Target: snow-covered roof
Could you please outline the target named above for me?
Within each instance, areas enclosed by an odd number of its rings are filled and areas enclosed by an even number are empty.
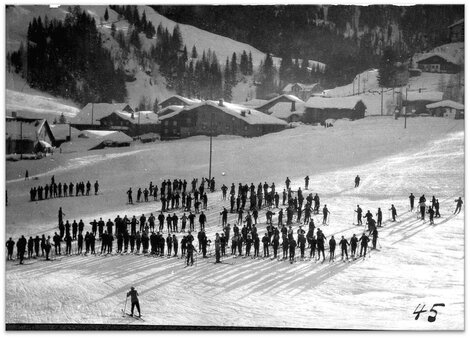
[[[448,28],[452,28],[453,27],[461,24],[464,23],[464,19],[461,19],[452,24],[448,26]]]
[[[86,138],[99,139],[101,143],[101,141],[123,142],[124,143],[132,142],[134,140],[133,139],[124,133],[120,131],[100,130],[84,130],[79,136],[79,137]]]
[[[5,129],[7,137],[11,137],[13,139],[21,139],[37,140],[38,136],[44,128],[50,137],[54,140],[54,136],[51,129],[49,124],[46,119],[40,119],[17,117],[11,117],[7,116]]]
[[[426,101],[437,102],[442,100],[443,98],[443,92],[435,91],[421,91],[423,92],[415,91],[408,91],[408,93],[402,93],[402,95],[403,99],[409,102],[418,101]]]
[[[271,107],[268,111],[271,116],[281,119],[287,119],[291,116],[295,114],[300,116],[304,115],[305,111],[304,109],[305,107],[305,103],[301,102],[302,103],[296,103],[295,110],[296,111],[291,112],[292,104],[293,103],[285,102],[280,102]]]
[[[179,99],[180,100],[188,105],[191,105],[196,104],[201,102],[201,100],[197,99],[192,99],[188,98],[178,95],[174,95],[164,100],[160,103],[162,105],[167,101],[173,98]]]
[[[75,124],[92,124],[92,114],[93,116],[93,124],[105,117],[110,115],[111,113],[116,112],[133,111],[130,106],[126,103],[116,103],[112,104],[106,103],[88,103],[76,116],[70,119],[70,123]]]
[[[430,52],[428,53],[424,53],[415,60],[416,63],[422,62],[434,56],[436,56],[440,57],[446,61],[454,64],[459,65],[459,61],[453,56],[449,54],[442,52]]]
[[[359,102],[364,103],[360,97],[356,96],[352,96],[348,97],[310,97],[305,104],[305,108],[326,109],[354,109]]]
[[[142,112],[133,113],[135,114],[124,112],[115,112],[116,115],[124,119],[129,121],[134,124],[154,124],[158,123],[159,119],[157,115],[151,111],[150,112],[140,111]],[[139,120],[139,116],[140,114],[140,118]]]
[[[195,105],[188,106],[183,109],[169,114],[162,117],[161,116],[161,120],[167,119],[175,116],[185,111],[190,111],[199,107],[208,105],[216,108],[223,112],[233,116],[251,125],[267,124],[286,125],[286,122],[258,111],[241,105],[224,102],[223,106],[219,106],[218,102],[214,101],[205,101]],[[243,110],[245,113],[243,117],[242,114]]]
[[[442,107],[448,107],[453,108],[459,110],[464,110],[464,105],[460,103],[450,100],[444,100],[439,102],[428,104],[427,103],[426,108],[430,109]]]
[[[296,96],[294,95],[287,94],[283,94],[281,95],[276,97],[272,99],[257,107],[257,109],[263,110],[264,107],[269,107],[275,102],[283,98],[287,99],[287,101],[292,102],[304,102]]]
[[[160,117],[164,116],[170,113],[183,109],[186,106],[180,105],[170,105],[158,111],[157,114]]]
[[[69,137],[69,133],[70,133],[72,137],[76,136],[81,132],[77,129],[69,126],[69,124],[51,124],[50,127],[55,139],[58,140],[65,140],[68,135]]]
[[[282,91],[285,92],[290,92],[292,91],[292,87],[296,85],[300,87],[302,90],[307,91],[311,91],[314,87],[318,85],[318,83],[310,84],[294,83],[290,83],[286,85]]]

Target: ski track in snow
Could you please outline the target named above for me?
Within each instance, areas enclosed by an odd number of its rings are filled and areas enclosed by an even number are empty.
[[[311,261],[299,262],[299,248],[294,264],[276,260],[224,257],[225,264],[214,265],[214,256],[204,259],[198,253],[196,266],[184,268],[184,259],[158,258],[141,255],[83,256],[57,257],[52,263],[34,259],[28,267],[6,262],[6,300],[9,306],[6,316],[6,323],[78,323],[139,324],[143,322],[121,316],[126,292],[132,284],[138,289],[145,324],[168,325],[199,325],[298,327],[355,329],[427,330],[463,329],[464,300],[464,248],[463,213],[453,216],[454,198],[463,195],[463,163],[464,151],[463,132],[455,132],[418,150],[407,151],[362,165],[311,175],[310,186],[321,187],[321,205],[326,204],[331,212],[329,226],[321,226],[327,238],[334,234],[338,242],[342,234],[349,239],[353,233],[360,235],[365,228],[352,225],[356,204],[360,204],[365,213],[369,208],[375,216],[378,205],[383,209],[384,226],[380,228],[378,250],[367,254],[367,258],[344,263],[340,261],[340,250],[336,249],[336,262],[326,262]],[[440,200],[442,218],[438,218],[434,226],[417,219],[415,212],[410,212],[407,197],[412,191],[417,198],[425,193],[429,201],[433,193]],[[209,194],[206,233],[211,240],[220,229],[219,211],[230,203],[221,201],[221,191]],[[446,303],[446,308],[438,308],[437,322],[429,323],[426,319],[429,313],[421,314],[420,320],[414,320],[413,312],[418,304],[425,304],[428,311],[433,303]],[[160,209],[160,203],[137,203],[128,214],[150,213]],[[390,222],[388,209],[392,203],[397,207],[399,222]],[[89,155],[73,164],[85,166],[101,158]],[[293,190],[304,186],[303,177],[291,177]],[[265,210],[260,212],[258,232],[264,234]],[[359,188],[353,188],[353,179],[358,173],[362,179]],[[114,212],[97,215],[104,219],[116,217]],[[238,215],[229,214],[228,223],[234,224]],[[321,215],[315,215],[315,224],[320,226]],[[282,191],[284,178],[275,184]],[[436,245],[436,239],[449,242]],[[313,187],[303,195],[316,192]],[[277,213],[272,220],[277,225]]]

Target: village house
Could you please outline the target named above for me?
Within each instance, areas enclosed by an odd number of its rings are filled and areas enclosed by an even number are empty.
[[[106,103],[88,103],[74,118],[70,119],[71,126],[79,130],[92,129],[98,130],[105,129],[101,126],[100,121],[101,119],[110,115],[114,112],[121,112],[132,113],[135,111],[126,103],[116,103],[112,104]]]
[[[424,114],[428,113],[427,108],[426,110],[426,105],[437,102],[442,101],[443,97],[443,93],[438,91],[409,91],[402,94],[403,106],[405,107],[407,115]]]
[[[195,105],[186,107],[179,111],[166,115],[161,118],[161,135],[162,139],[180,138],[198,135],[238,135],[246,137],[251,137],[260,136],[268,133],[275,132],[285,129],[287,123],[279,119],[270,116],[256,110],[247,108],[243,106],[224,102],[221,99],[218,103],[215,101],[205,101]]]
[[[191,99],[178,95],[174,95],[166,99],[159,104],[160,105],[162,109],[167,107],[170,106],[188,106],[196,104],[201,102],[200,100],[196,99]]]
[[[310,84],[294,83],[290,83],[286,85],[282,91],[283,94],[292,95],[293,95],[299,98],[304,101],[308,100],[309,97],[315,94],[317,94],[322,93],[323,89],[320,85],[319,83]]]
[[[305,104],[305,111],[303,119],[305,123],[319,123],[324,124],[327,119],[341,119],[345,118],[353,120],[364,118],[366,109],[367,108],[359,96],[352,96],[350,97],[311,97]]]
[[[294,101],[290,103],[288,102],[280,102],[275,105],[269,109],[268,113],[271,116],[278,118],[285,121],[289,123],[302,121],[305,113],[305,102],[296,102]]]
[[[157,112],[157,116],[160,117],[164,116],[170,113],[183,109],[186,106],[180,105],[169,105],[171,106],[166,106],[166,107],[161,109]]]
[[[99,119],[102,129],[122,131],[129,136],[136,136],[142,134],[151,132],[158,133],[159,131],[159,119],[157,115],[151,111],[143,112],[124,112],[120,111],[118,112],[114,112],[109,115]]]
[[[276,97],[268,101],[257,108],[255,109],[257,110],[267,114],[269,114],[269,110],[275,105],[280,102],[286,102],[290,103],[292,102],[303,103],[304,101],[293,95],[283,94],[281,95]]]
[[[451,74],[459,72],[461,68],[458,63],[459,62],[449,55],[441,53],[425,53],[420,59],[416,61],[418,68],[424,72],[441,73],[451,73]]]
[[[37,119],[12,116],[10,117],[6,117],[6,154],[31,154],[39,152],[47,152],[51,150],[55,140],[50,127],[46,119]]]
[[[464,105],[460,103],[450,100],[440,101],[435,103],[427,104],[426,107],[428,109],[432,116],[443,117],[453,119],[464,119]]]

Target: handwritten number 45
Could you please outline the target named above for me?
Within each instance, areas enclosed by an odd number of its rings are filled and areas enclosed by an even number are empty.
[[[445,304],[443,303],[438,303],[433,305],[429,312],[431,312],[434,314],[428,316],[428,322],[433,322],[436,320],[437,312],[434,308],[440,306],[445,307]],[[421,313],[427,312],[427,310],[424,310],[425,306],[425,304],[424,303],[419,311],[418,312],[418,308],[419,308],[421,304],[418,304],[418,305],[413,313],[414,314],[416,314],[415,319],[417,321]]]

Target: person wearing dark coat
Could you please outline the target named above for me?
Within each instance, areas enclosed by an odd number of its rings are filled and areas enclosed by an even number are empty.
[[[357,214],[357,225],[362,225],[362,210],[359,205],[357,205],[357,209],[355,211]]]
[[[296,241],[292,238],[289,242],[289,259],[291,263],[294,262],[295,258],[295,250],[297,245]]]
[[[13,256],[12,258],[15,242],[16,241],[13,241],[11,237],[10,237],[8,241],[6,242],[7,252],[7,260],[13,260]]]
[[[66,244],[66,250],[65,254],[67,255],[71,255],[71,249],[72,241],[72,237],[70,236],[66,236],[64,239],[64,240]]]
[[[323,210],[323,220],[322,224],[327,225],[327,220],[329,212],[330,213],[328,209],[327,210],[327,206],[325,203]]]
[[[396,209],[393,204],[392,204],[390,209],[389,209],[391,212],[392,217],[392,221],[395,222],[396,220],[397,213]]]
[[[309,179],[310,181],[309,176],[306,176],[304,180],[305,180],[305,190],[308,190],[309,181]]]
[[[434,213],[435,213],[431,206],[429,206],[428,211],[430,223],[432,225],[434,225]]]
[[[200,229],[203,230],[205,229],[205,224],[207,219],[205,214],[203,213],[205,212],[201,212],[201,215],[199,217]]]
[[[221,214],[219,215],[222,215],[222,226],[228,225],[227,224],[227,216],[228,212],[226,208],[224,207],[223,211],[219,213]]]
[[[186,245],[186,250],[187,254],[186,259],[186,265],[189,266],[189,262],[191,261],[191,266],[193,265],[194,261],[193,254],[195,249],[192,243],[193,242],[187,242]]]
[[[320,258],[320,253],[321,253],[323,257],[323,262],[325,259],[325,255],[324,250],[325,250],[324,246],[325,240],[328,240],[320,229],[317,229],[317,246],[318,256],[319,256],[317,260],[321,259]]]
[[[330,253],[329,262],[334,261],[335,254],[336,242],[333,235],[331,238],[329,242],[329,249]]]
[[[171,255],[173,240],[170,234],[169,233],[166,239],[167,247],[167,256],[170,257]]]
[[[415,197],[412,192],[409,197],[410,203],[410,211],[413,211],[414,207],[414,203]]]
[[[39,256],[39,252],[40,244],[41,240],[39,236],[36,236],[34,239],[34,245],[35,257],[37,258]]]
[[[350,245],[348,241],[342,236],[340,241],[339,244],[341,247],[341,259],[344,260],[344,256],[346,256],[346,260],[348,260],[348,256],[347,247],[348,246]]]
[[[78,250],[77,254],[81,254],[82,253],[83,245],[83,234],[81,233],[79,233],[77,243],[77,252]]]
[[[438,199],[436,199],[435,206],[435,217],[438,218],[438,217],[440,218],[441,216],[439,210],[440,204]]]
[[[60,236],[56,233],[54,234],[53,240],[55,248],[55,254],[57,255],[61,255],[61,243],[60,245],[61,240]],[[69,237],[71,235],[69,234],[68,234]],[[65,235],[67,236],[67,234]]]
[[[368,243],[370,240],[368,236],[366,236],[365,231],[359,240],[359,241],[361,244],[360,253],[360,257],[362,257],[364,253],[364,257],[366,256],[368,245]]]
[[[462,205],[463,205],[463,202],[460,196],[457,200],[454,201],[458,204],[456,204],[456,208],[454,212],[454,214],[456,214],[460,213]]]
[[[381,208],[378,208],[377,215],[376,213],[377,219],[377,227],[381,227],[382,225],[382,213]]]
[[[376,227],[372,232],[372,241],[373,249],[376,249],[376,247],[378,236],[378,231]]]

